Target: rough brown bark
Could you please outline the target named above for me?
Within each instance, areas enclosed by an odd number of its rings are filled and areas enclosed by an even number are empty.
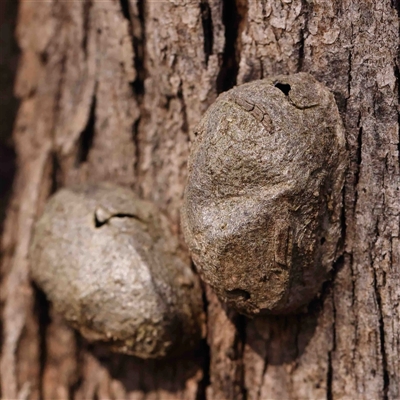
[[[3,398],[47,398],[218,399],[400,399],[400,338],[399,153],[398,87],[399,7],[396,1],[264,0],[172,0],[164,3],[150,0],[97,0],[32,2],[20,0],[17,37],[22,52],[15,89],[21,102],[14,129],[18,168],[2,237],[2,306],[1,393]],[[208,324],[207,344],[203,342],[195,354],[172,361],[145,361],[110,354],[102,348],[88,345],[63,323],[29,280],[27,255],[32,225],[50,192],[75,182],[109,180],[128,186],[167,212],[179,233],[179,210],[185,181],[190,132],[218,93],[234,85],[273,74],[290,73],[307,70],[333,90],[344,121],[351,159],[344,192],[344,252],[320,296],[310,305],[307,313],[294,316],[247,319],[222,306],[210,289],[206,289]]]

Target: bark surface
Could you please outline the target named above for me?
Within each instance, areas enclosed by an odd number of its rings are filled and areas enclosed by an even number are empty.
[[[20,0],[16,35],[21,52],[15,88],[20,104],[13,132],[18,167],[1,239],[1,397],[7,399],[205,399],[400,399],[400,351],[399,134],[399,6],[397,1],[337,0],[173,0],[162,2],[150,0],[98,0],[36,2]],[[61,187],[76,183],[109,180],[134,189],[142,198],[155,202],[172,219],[175,232],[180,234],[179,213],[187,171],[190,132],[219,93],[239,84],[275,74],[300,72],[309,72],[333,91],[344,123],[351,162],[345,179],[343,220],[344,250],[321,294],[303,315],[248,319],[221,305],[210,289],[205,287],[208,334],[196,353],[171,361],[144,361],[128,356],[113,355],[100,347],[87,344],[54,313],[43,295],[30,281],[27,255],[33,225],[49,195]]]

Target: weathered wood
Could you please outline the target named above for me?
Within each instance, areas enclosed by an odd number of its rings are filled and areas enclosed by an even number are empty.
[[[2,398],[38,398],[225,399],[398,399],[400,395],[400,320],[399,171],[398,73],[399,22],[397,1],[305,0],[235,0],[174,0],[162,2],[150,0],[115,0],[70,2],[51,0],[41,3],[20,0],[17,35],[21,53],[15,90],[21,102],[14,129],[18,169],[2,235],[1,296],[4,303],[2,318],[1,389]],[[49,194],[60,187],[78,182],[109,180],[131,187],[144,198],[155,202],[173,220],[175,232],[179,233],[179,211],[185,182],[190,133],[218,93],[234,85],[273,74],[308,71],[333,90],[343,119],[351,159],[346,179],[343,221],[344,253],[334,267],[331,280],[325,284],[320,297],[314,300],[305,313],[294,316],[247,319],[221,305],[214,294],[206,288],[208,336],[195,354],[170,361],[145,361],[111,354],[99,346],[88,345],[61,321],[30,281],[27,255],[32,225]]]

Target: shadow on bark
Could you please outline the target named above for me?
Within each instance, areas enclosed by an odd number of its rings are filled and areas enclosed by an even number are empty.
[[[314,335],[317,327],[319,318],[323,310],[323,305],[325,297],[329,295],[331,291],[331,281],[327,281],[321,292],[321,297],[314,299],[304,311],[296,314],[284,315],[268,315],[251,318],[243,317],[224,306],[222,307],[228,317],[235,325],[239,335],[246,344],[254,351],[265,359],[266,363],[273,365],[289,364],[299,358],[303,354]]]
[[[11,137],[13,125],[16,115],[18,102],[13,95],[13,85],[17,68],[16,68],[18,52],[16,42],[13,35],[16,21],[18,1],[6,0],[0,3],[0,245],[7,208],[11,195],[11,189],[16,169],[16,158]],[[0,320],[0,343],[2,343],[2,335],[3,333],[2,320]],[[2,257],[2,250],[0,246],[0,262]],[[0,283],[2,278],[0,274]],[[2,305],[0,303],[0,311]]]
[[[16,22],[18,1],[7,0],[0,3],[0,238],[1,236],[5,214],[11,192],[11,188],[16,169],[16,158],[12,141],[12,131],[18,105],[18,101],[13,94],[13,87],[17,66],[18,50],[14,36],[15,24]]]
[[[255,351],[262,356],[265,357],[268,364],[275,365],[289,364],[299,358],[304,352],[307,346],[313,337],[318,323],[318,313],[310,313],[297,315],[281,316],[271,316],[259,317],[249,322],[247,330],[247,344]]]
[[[93,344],[87,345],[87,349],[93,357],[95,357],[108,372],[112,378],[118,380],[123,385],[126,392],[141,391],[145,393],[156,390],[161,390],[173,393],[181,392],[185,389],[187,381],[192,378],[196,378],[199,372],[199,365],[205,366],[207,347],[204,339],[197,349],[180,357],[173,357],[165,359],[156,359],[144,360],[131,356],[113,353],[108,350],[104,345],[98,344]]]

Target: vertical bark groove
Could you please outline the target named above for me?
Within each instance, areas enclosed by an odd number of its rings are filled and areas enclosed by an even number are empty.
[[[377,284],[376,272],[374,275],[374,287],[377,297],[378,308],[379,314],[379,329],[380,345],[380,349],[382,357],[383,379],[383,399],[388,400],[388,391],[390,383],[390,378],[388,370],[386,354],[385,339],[385,330],[382,312],[382,306],[381,299],[379,291],[379,288]]]
[[[207,66],[209,58],[213,53],[213,26],[212,15],[210,5],[207,0],[201,0],[200,5],[202,19],[202,23],[204,39],[204,46],[203,50],[205,55],[205,62]]]
[[[145,0],[137,0],[137,6],[136,19],[132,23],[136,28],[133,33],[134,40],[133,44],[135,55],[135,61],[136,79],[134,82],[134,86],[136,94],[139,99],[139,105],[140,103],[140,99],[144,93],[144,81],[146,77],[145,60],[145,54],[144,50],[146,42],[145,33],[146,29],[145,22],[146,21],[145,14]]]
[[[231,88],[236,84],[238,71],[239,67],[238,62],[238,52],[239,26],[241,17],[238,10],[238,1],[236,0],[233,2],[227,0],[223,0],[222,5],[223,9],[222,13],[222,17],[225,28],[225,45],[222,57],[222,64],[217,80],[217,88],[218,94]]]
[[[40,358],[39,362],[40,368],[38,376],[38,379],[40,383],[38,391],[40,398],[44,398],[43,381],[44,376],[47,357],[46,337],[48,326],[50,325],[49,304],[45,296],[39,289],[35,287],[35,312],[37,316],[39,324],[39,350]]]
[[[306,0],[302,0],[301,5],[302,15],[304,15],[303,24],[302,28],[300,30],[300,36],[298,46],[299,47],[298,52],[298,67],[297,71],[299,72],[303,70],[303,66],[305,55],[305,44],[306,36],[304,35],[308,34],[308,25],[309,15],[312,11],[312,3],[310,3]]]
[[[95,93],[93,96],[88,118],[87,123],[80,135],[78,143],[78,147],[76,160],[75,164],[78,168],[80,164],[87,162],[89,153],[93,144],[93,141],[95,133],[96,104],[96,98]],[[55,166],[53,169],[56,170]]]

